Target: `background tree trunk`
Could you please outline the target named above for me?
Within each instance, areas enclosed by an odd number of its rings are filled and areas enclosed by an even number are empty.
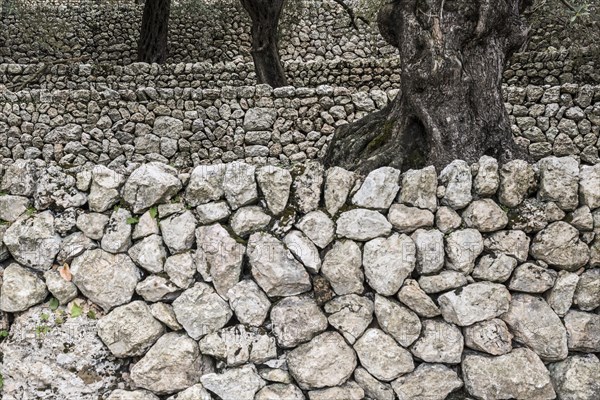
[[[346,125],[336,132],[324,160],[327,165],[336,165],[363,173],[384,165],[390,165],[404,170],[432,164],[439,168],[457,158],[475,163],[484,154],[504,160],[527,155],[513,141],[509,119],[503,103],[501,89],[502,75],[506,60],[525,42],[529,30],[521,14],[529,0],[395,0],[381,9],[378,18],[379,28],[384,38],[399,49],[401,61],[401,82],[399,95],[383,110],[372,114],[354,123]]]
[[[138,45],[138,61],[150,63],[164,63],[168,54],[167,40],[168,42],[168,25],[170,10],[170,0],[146,0],[144,8]]]
[[[240,0],[242,5],[249,15],[252,23],[251,33],[252,37],[252,54],[258,83],[266,83],[274,87],[279,87],[287,85],[287,82],[282,64],[280,60],[278,45],[278,24],[285,0]]]

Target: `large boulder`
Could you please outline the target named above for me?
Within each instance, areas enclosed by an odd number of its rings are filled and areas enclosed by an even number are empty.
[[[391,296],[396,294],[402,285],[405,279],[411,274],[415,267],[416,248],[414,243],[411,238],[403,234],[401,235],[396,233],[387,238],[377,238],[370,241],[364,245],[363,256],[363,264],[365,272],[365,276],[369,285],[378,293],[382,295]]]
[[[456,364],[460,363],[464,346],[464,340],[460,329],[454,325],[442,321],[430,319],[431,320],[424,320],[422,324],[423,327],[421,337],[411,346],[411,351],[413,355],[427,363],[437,363]]]
[[[225,362],[229,366],[238,366],[249,362],[254,363],[264,363],[269,360],[277,357],[277,349],[275,339],[262,329],[256,328],[250,328],[243,325],[236,325],[208,334],[199,341],[199,348],[202,354],[214,357]]]
[[[122,194],[125,201],[131,206],[134,213],[139,214],[156,204],[166,202],[181,190],[182,185],[177,176],[177,172],[174,168],[159,162],[150,162],[134,170],[125,183]]]
[[[253,400],[257,392],[264,387],[266,383],[259,375],[254,365],[246,365],[241,367],[228,369],[219,374],[215,373],[205,374],[201,379],[202,384],[206,389],[215,394],[222,399]]]
[[[382,214],[376,211],[359,208],[343,212],[339,217],[337,221],[337,230],[336,232],[338,236],[360,241],[367,241],[382,236],[386,236],[390,234],[392,226]]]
[[[1,281],[2,281],[0,296],[0,310],[7,312],[19,312],[24,311],[36,304],[41,303],[49,293],[43,280],[39,278],[36,274],[14,262],[4,269]]]
[[[578,194],[579,164],[573,157],[565,157],[559,158],[554,156],[545,158],[539,161],[540,177],[540,185],[538,193],[538,197],[544,201],[554,201],[562,210],[573,210],[578,206],[579,200]]]
[[[327,319],[314,299],[302,296],[286,297],[273,306],[271,310],[270,316],[272,327],[272,331],[276,338],[279,346],[285,348],[291,348],[295,347],[299,344],[310,340],[318,334],[326,330],[328,325]]]
[[[504,285],[488,282],[477,282],[454,290],[443,294],[437,298],[443,316],[446,321],[454,323],[460,326],[469,326],[476,322],[487,320],[498,316],[508,311],[511,295]]]
[[[399,183],[400,171],[394,168],[388,167],[382,167],[370,172],[363,182],[359,189],[352,198],[352,204],[361,207],[375,209],[385,209],[389,208],[397,193],[400,188]]]
[[[417,369],[410,373],[402,376],[392,382],[392,386],[397,395],[399,400],[423,399],[430,400],[445,400],[450,393],[463,386],[463,383],[455,371],[441,364],[430,364],[422,363]]]
[[[531,246],[530,252],[532,256],[539,260],[543,261],[555,268],[570,271],[575,271],[586,264],[588,262],[590,255],[589,247],[583,242],[579,240],[579,231],[568,223],[563,221],[559,221],[551,224],[536,235]]]
[[[363,367],[377,379],[388,382],[404,374],[414,370],[414,366],[413,359],[410,352],[401,347],[393,338],[385,333],[381,330],[372,328],[367,330],[354,344],[354,348]]]
[[[260,189],[270,211],[275,215],[281,214],[287,205],[289,198],[292,181],[291,173],[285,169],[269,165],[256,169],[256,179]]]
[[[549,365],[550,375],[556,391],[561,400],[595,400],[600,398],[600,382],[597,377],[600,376],[600,361],[596,355],[592,354],[574,355],[569,357],[563,361],[555,363]]]

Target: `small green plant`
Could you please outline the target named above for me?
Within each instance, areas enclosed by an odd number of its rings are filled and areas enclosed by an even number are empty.
[[[95,320],[96,318],[96,314],[94,310],[89,310],[86,315],[87,315],[88,318],[91,319]]]
[[[139,223],[139,218],[137,217],[128,217],[126,221],[127,224],[132,225]]]
[[[8,331],[3,329],[4,330],[0,330],[0,338],[6,338],[9,334],[9,332]]]
[[[44,322],[47,322],[49,319],[49,315],[45,313],[42,313],[40,316],[40,320]]]
[[[29,216],[31,216],[37,213],[37,209],[35,207],[31,207],[31,206],[26,209],[26,214]]]
[[[50,332],[50,327],[46,325],[38,325],[35,330],[37,338],[38,337],[40,337]]]
[[[150,216],[154,219],[156,219],[158,215],[158,211],[157,207],[151,207],[149,210],[149,212]]]
[[[76,318],[80,316],[81,316],[82,312],[83,311],[81,307],[75,303],[74,303],[71,308],[70,315],[72,318]]]
[[[57,298],[52,297],[49,303],[49,308],[53,311],[57,310],[59,306],[59,302]]]

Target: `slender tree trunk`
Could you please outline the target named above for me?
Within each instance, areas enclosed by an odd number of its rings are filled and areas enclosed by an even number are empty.
[[[242,5],[249,15],[252,23],[251,33],[252,37],[252,49],[251,51],[255,67],[258,83],[266,83],[274,87],[279,87],[287,85],[287,82],[282,64],[280,60],[278,45],[278,25],[285,0],[240,0]]]
[[[168,42],[168,25],[170,10],[170,0],[146,0],[144,8],[138,45],[138,61],[150,63],[164,63],[168,54],[167,40]]]
[[[528,28],[521,15],[529,0],[395,0],[381,9],[378,18],[379,27],[384,39],[399,49],[401,61],[401,85],[399,94],[384,110],[371,114],[356,122],[344,126],[335,133],[324,160],[327,165],[336,165],[365,173],[380,166],[388,165],[403,169],[434,165],[439,168],[456,158],[475,163],[484,154],[504,160],[527,156],[513,141],[509,119],[502,100],[501,85],[504,66],[511,54],[522,46],[527,36]]]

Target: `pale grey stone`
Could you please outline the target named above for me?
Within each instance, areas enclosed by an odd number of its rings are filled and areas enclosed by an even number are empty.
[[[505,211],[501,208],[491,199],[481,199],[473,202],[463,211],[462,218],[467,227],[474,228],[481,232],[493,232],[504,228],[508,223],[508,217]]]
[[[280,296],[290,296],[299,294],[310,290],[312,286],[308,274],[305,269],[284,246],[282,242],[270,234],[262,232],[251,234],[247,247],[247,253],[251,267],[253,277],[266,294],[271,297]]]
[[[256,169],[256,179],[263,196],[269,209],[273,215],[278,215],[282,213],[286,207],[289,199],[292,180],[289,170],[269,165]]]
[[[411,279],[406,279],[397,296],[398,300],[420,316],[428,318],[432,318],[441,314],[440,310],[433,300],[423,291],[415,280]]]
[[[478,263],[471,274],[473,278],[480,280],[503,283],[509,279],[513,271],[516,267],[518,263],[516,259],[507,255],[502,253],[498,254],[487,254],[480,258]]]
[[[23,265],[39,271],[46,271],[52,267],[54,260],[60,249],[61,240],[60,236],[56,233],[54,225],[55,219],[50,211],[46,211],[41,213],[30,216],[23,216],[9,226],[4,233],[4,244],[14,259],[14,260]]]
[[[130,303],[116,308],[106,315],[99,319],[97,326],[98,330],[98,335],[110,350],[113,355],[120,358],[137,356],[141,356],[164,334],[165,330],[164,326],[153,317],[148,306],[142,301],[134,301]]]
[[[460,209],[465,207],[471,202],[472,198],[471,192],[472,188],[472,181],[471,170],[469,166],[465,161],[459,160],[455,160],[445,167],[441,172],[439,178],[440,182],[446,187],[445,196],[441,199],[441,203],[454,209]]]
[[[125,180],[124,176],[102,165],[96,165],[92,170],[92,181],[88,198],[88,203],[90,211],[99,212],[105,212],[118,202],[120,196],[119,192],[119,188]]]
[[[90,213],[78,216],[76,224],[77,228],[83,232],[87,237],[93,240],[101,240],[104,234],[104,228],[108,223],[109,217],[103,214],[97,213]]]
[[[159,321],[165,325],[170,329],[174,331],[178,331],[182,329],[182,327],[177,320],[171,304],[160,302],[150,304],[150,311],[153,316]]]
[[[391,232],[392,226],[382,214],[376,211],[363,209],[355,209],[343,212],[339,217],[337,221],[337,228],[336,232],[338,236],[360,241],[367,241],[382,236],[388,236]]]
[[[446,321],[451,322],[460,326],[466,326],[471,325],[476,322],[482,321],[496,317],[508,311],[511,295],[504,285],[487,282],[476,282],[443,294],[438,297],[438,302],[443,316]]]
[[[127,254],[112,254],[99,249],[93,249],[86,252],[74,259],[70,267],[73,282],[84,296],[101,307],[106,311],[130,301],[137,284],[141,278],[141,273]]]
[[[411,351],[413,355],[427,363],[438,363],[457,364],[461,362],[464,342],[462,334],[459,328],[452,324],[437,320],[424,320],[422,323],[422,333],[419,339],[411,346]]]
[[[500,181],[500,177],[498,171],[498,163],[496,159],[484,155],[479,159],[478,166],[478,171],[473,183],[476,194],[482,197],[489,197],[494,195],[498,189]]]
[[[260,391],[256,393],[255,400],[306,400],[303,393],[296,385],[288,384],[277,383],[263,387]]]
[[[400,188],[399,183],[400,171],[394,168],[388,167],[381,167],[370,172],[364,180],[360,188],[352,197],[352,204],[359,207],[375,209],[388,209],[393,201],[397,193]]]
[[[160,400],[159,398],[150,392],[143,390],[128,391],[120,389],[115,389],[117,390],[112,391],[110,395],[106,400]]]
[[[550,375],[558,396],[562,400],[594,400],[600,398],[600,383],[597,378],[600,374],[600,362],[597,356],[592,354],[587,354],[583,355],[574,355],[561,362],[554,363],[549,365]]]
[[[411,353],[399,346],[393,338],[382,331],[378,329],[369,329],[354,343],[354,348],[363,367],[377,379],[388,382],[403,374],[410,372],[415,369]]]
[[[59,272],[59,271],[65,267],[59,267],[59,269],[46,271],[44,275],[45,282],[49,292],[59,301],[59,304],[64,305],[68,303],[76,297],[78,293],[76,286],[72,282],[67,280],[63,278]]]
[[[425,210],[414,207],[410,207],[400,204],[394,204],[389,208],[388,218],[389,222],[393,225],[394,229],[402,233],[409,233],[421,228],[431,227],[434,223],[434,216],[432,212],[428,210]]]
[[[227,324],[233,314],[227,303],[208,285],[197,281],[194,286],[184,291],[173,303],[173,309],[178,321],[183,327],[190,337],[197,340],[210,333],[215,332]]]
[[[125,183],[122,194],[124,201],[129,204],[132,208],[133,213],[139,214],[156,204],[167,202],[182,189],[182,185],[178,177],[176,169],[159,162],[150,162],[141,166],[133,171]]]
[[[245,131],[259,131],[270,130],[275,122],[277,115],[277,110],[273,108],[255,107],[247,110],[244,117],[243,127]]]
[[[326,313],[330,314],[328,318],[329,324],[339,331],[346,339],[352,345],[363,333],[372,321],[374,308],[373,302],[367,298],[359,296],[355,294],[349,294],[351,295],[339,296],[325,304],[324,309]]]
[[[341,386],[311,391],[308,394],[310,400],[337,400],[341,399],[348,400],[360,400],[364,399],[364,391],[357,383],[352,381],[348,381]]]
[[[132,243],[131,236],[132,226],[128,221],[132,214],[127,210],[123,208],[119,208],[112,213],[107,224],[104,236],[102,237],[101,246],[103,250],[112,253],[124,253],[131,247]]]
[[[600,190],[598,189],[600,186],[600,163],[593,166],[587,166],[581,165],[579,175],[579,197],[580,201],[591,209],[600,208]]]
[[[578,194],[579,166],[577,160],[571,157],[564,157],[560,158],[552,156],[543,159],[538,162],[540,173],[540,181],[538,193],[538,197],[544,201],[554,201],[561,209],[570,211],[575,209],[578,204]]]
[[[225,220],[230,216],[231,212],[228,205],[225,201],[221,201],[217,202],[212,202],[200,205],[196,207],[196,212],[199,224],[211,224],[215,222],[219,222]]]
[[[594,222],[593,217],[591,211],[588,206],[584,206],[577,209],[568,215],[568,219],[571,225],[577,229],[581,231],[592,231],[594,227]]]
[[[574,227],[567,223],[562,221],[558,221],[551,224],[546,228],[535,235],[530,251],[531,255],[537,259],[545,262],[551,266],[558,269],[570,271],[574,271],[585,265],[589,260],[590,251],[588,246],[583,242],[579,240],[579,232]]]
[[[399,400],[410,400],[414,399],[427,400],[445,400],[450,393],[463,386],[463,383],[455,371],[441,364],[421,364],[416,370],[395,380],[392,384],[393,389],[397,395]]]
[[[512,342],[513,336],[503,320],[497,318],[479,322],[464,328],[465,345],[472,349],[494,355],[500,355],[508,353],[512,350]]]
[[[462,220],[458,213],[449,207],[443,206],[438,209],[435,218],[435,226],[443,233],[448,233],[460,227]]]
[[[233,211],[245,205],[251,204],[257,200],[258,196],[258,192],[255,177],[255,167],[245,163],[239,162],[233,162],[226,165],[223,181],[223,188],[226,199]]]
[[[128,253],[132,260],[140,267],[152,273],[159,273],[163,271],[164,263],[166,259],[166,251],[163,244],[162,238],[158,235],[154,234],[146,237],[134,245],[129,249]]]
[[[267,297],[254,281],[250,280],[242,280],[232,287],[228,292],[229,303],[237,318],[241,323],[253,326],[261,326],[268,314],[271,305]]]
[[[81,232],[76,232],[64,238],[61,242],[59,252],[56,257],[56,262],[59,264],[70,263],[73,259],[75,257],[83,253],[83,252],[97,247],[96,243]]]
[[[16,263],[12,263],[3,270],[2,283],[0,295],[0,310],[7,312],[21,312],[43,301],[49,293],[43,280],[39,278],[36,274]]]
[[[566,358],[568,353],[567,342],[567,335],[566,330],[560,319],[554,312],[544,299],[527,294],[513,293],[509,311],[500,317],[506,322],[514,336],[514,340],[527,346],[537,353],[543,360],[550,361],[558,361]]]
[[[164,271],[168,276],[170,281],[180,288],[185,289],[191,286],[194,282],[194,276],[196,272],[196,267],[194,263],[194,259],[191,252],[187,252],[174,255],[167,258],[164,265]]]
[[[270,313],[270,317],[272,325],[272,331],[276,338],[279,346],[285,348],[292,348],[300,344],[308,341],[326,329],[328,325],[326,317],[313,299],[303,296],[286,297],[273,306]]]
[[[356,175],[352,172],[346,170],[339,167],[332,167],[326,171],[324,198],[327,211],[331,216],[335,215],[343,205],[344,205],[356,179]]]
[[[446,236],[446,268],[468,274],[474,269],[475,261],[484,249],[484,244],[482,236],[477,230],[470,228],[452,232]]]
[[[166,399],[168,400],[213,400],[210,394],[203,386],[199,383],[192,386]]]
[[[217,293],[227,301],[227,293],[239,280],[241,272],[244,254],[246,250],[245,246],[235,240],[221,224],[214,224],[207,226],[201,226],[196,229],[196,242],[199,248],[204,252],[206,261],[213,284]]]
[[[253,400],[256,393],[265,386],[265,382],[258,374],[254,365],[246,365],[241,367],[228,369],[219,374],[215,373],[207,374],[201,377],[201,382],[206,389],[223,399],[249,400]]]
[[[287,361],[289,370],[292,375],[300,387],[305,390],[318,389],[327,387],[338,386],[346,382],[353,372],[357,364],[356,354],[352,348],[348,346],[342,336],[334,332],[324,332],[310,341],[297,347],[288,353]]]
[[[439,230],[435,229],[427,230],[419,229],[411,235],[411,238],[415,244],[416,248],[416,269],[419,274],[431,274],[440,271],[444,265],[444,236]]]
[[[382,238],[377,238],[370,241],[365,244],[364,249],[363,264],[365,272],[365,276],[369,285],[378,293],[384,295],[391,296],[397,293],[404,281],[412,272],[415,266],[416,249],[413,241],[408,236],[395,233],[386,239]]]
[[[317,246],[322,249],[328,246],[334,238],[335,225],[331,219],[323,212],[319,210],[310,212],[301,218],[296,227],[300,230]]]
[[[509,283],[508,288],[513,291],[532,293],[542,293],[553,287],[557,277],[557,272],[531,263],[526,263],[517,267],[514,271],[512,278]]]
[[[200,382],[200,378],[206,371],[205,361],[200,353],[197,343],[187,335],[172,332],[164,335],[151,347],[144,357],[131,367],[130,376],[135,386],[150,390],[157,394],[169,394],[180,391]]]
[[[293,186],[293,200],[299,212],[305,214],[318,208],[323,184],[324,167],[319,161],[309,161],[302,165],[298,175],[294,177]]]
[[[532,166],[524,160],[512,160],[502,166],[500,170],[500,183],[498,193],[498,198],[500,203],[508,207],[515,207],[522,203],[535,188],[536,184],[535,174]]]
[[[459,272],[445,270],[436,275],[422,276],[417,280],[421,288],[428,294],[433,294],[455,289],[467,285],[468,281],[465,275]]]
[[[174,138],[178,138],[183,130],[183,122],[179,119],[167,116],[160,116],[155,119],[153,129],[153,133],[160,137]]]
[[[484,249],[492,253],[503,254],[514,257],[520,262],[525,262],[528,258],[530,238],[523,231],[517,230],[506,230],[502,231],[496,232],[486,237],[484,241]]]
[[[31,196],[35,192],[37,176],[38,171],[34,162],[30,160],[25,160],[19,159],[7,167],[2,178],[2,182],[0,186],[1,191],[17,196]]]
[[[226,164],[215,164],[213,165],[202,165],[198,166],[193,170],[186,188],[185,195],[186,202],[189,206],[194,207],[214,201],[220,200],[224,196],[223,183],[226,168]]]
[[[579,276],[578,274],[562,270],[558,272],[557,278],[554,285],[548,293],[546,297],[547,302],[552,308],[556,314],[562,317],[568,312],[572,305],[575,292],[579,280]]]
[[[506,399],[510,398],[540,400],[550,400],[556,398],[556,394],[552,385],[548,371],[538,356],[532,351],[526,348],[518,348],[507,354],[495,357],[476,354],[466,354],[461,366],[465,388],[470,395],[482,399]]]
[[[437,174],[434,166],[430,166],[423,169],[417,170],[407,170],[402,176],[402,182],[400,192],[398,196],[398,202],[411,206],[429,210],[433,212],[437,209]]]
[[[600,315],[592,313],[574,310],[570,310],[566,315],[564,319],[564,323],[567,330],[568,338],[568,346],[570,351],[591,352],[600,352]]]
[[[600,306],[600,269],[598,268],[587,270],[581,275],[574,295],[574,302],[582,311],[592,311]]]
[[[263,330],[255,328],[250,328],[243,325],[237,325],[231,327],[225,328],[213,333],[208,334],[199,341],[199,348],[202,354],[214,357],[225,362],[229,366],[238,366],[249,362],[260,364],[277,357],[277,349],[275,338],[271,337]]]
[[[165,300],[173,300],[180,293],[181,289],[164,277],[156,275],[151,275],[137,284],[135,290],[146,302],[153,302]]]
[[[264,212],[260,206],[247,206],[238,209],[232,216],[229,223],[234,232],[241,237],[245,237],[252,233],[265,228],[271,221],[271,217]]]
[[[301,232],[296,230],[292,230],[284,237],[283,241],[292,254],[306,267],[306,269],[313,273],[318,273],[321,267],[321,261],[318,249],[317,248],[314,243]]]
[[[173,215],[160,221],[160,227],[164,243],[165,243],[171,253],[174,254],[186,251],[191,249],[194,243],[194,235],[197,221],[192,212],[188,210],[179,215]]]
[[[374,309],[377,320],[382,330],[393,337],[401,346],[406,347],[410,346],[419,337],[421,330],[421,322],[417,315],[409,309],[394,301],[379,295],[375,295]]]
[[[325,253],[321,269],[323,275],[329,282],[334,292],[338,295],[343,295],[353,293],[361,294],[364,288],[363,283],[364,278],[362,268],[362,254],[360,248],[355,242],[348,240],[335,241],[329,252]]]
[[[395,398],[391,385],[381,382],[376,379],[363,368],[358,366],[354,372],[354,378],[357,384],[364,390],[364,394],[369,398],[376,400],[394,400]]]
[[[30,200],[26,197],[19,196],[5,195],[0,195],[0,220],[10,222],[14,222],[20,216],[26,212],[30,204]]]

